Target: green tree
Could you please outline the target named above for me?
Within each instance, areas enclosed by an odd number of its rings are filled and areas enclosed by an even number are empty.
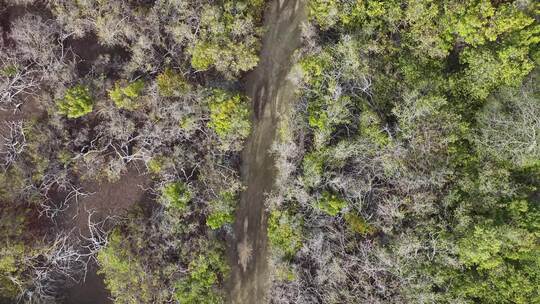
[[[218,46],[213,45],[206,43],[199,43],[192,49],[192,56],[191,63],[192,67],[198,70],[206,70],[210,68],[216,61],[217,54],[219,51]]]
[[[233,78],[237,76],[242,72],[248,71],[257,65],[258,61],[258,51],[260,46],[258,36],[258,31],[256,25],[257,21],[261,16],[262,8],[261,1],[225,1],[219,6],[204,5],[197,38],[193,46],[190,50],[192,67],[198,70],[206,70],[212,67],[223,74],[228,78]]]
[[[319,209],[332,216],[336,216],[343,209],[347,206],[347,202],[335,194],[328,191],[324,191],[320,199],[316,202],[315,206]]]
[[[210,212],[208,216],[206,222],[209,227],[213,229],[217,229],[222,227],[223,225],[233,223],[234,221],[234,214],[235,208],[237,204],[238,196],[236,192],[228,190],[229,191],[222,191],[219,195],[218,199],[214,200],[209,203],[210,207]]]
[[[67,116],[69,118],[78,118],[92,112],[94,101],[91,95],[88,87],[81,85],[77,85],[66,90],[64,97],[61,99],[56,101],[57,106],[60,113]]]
[[[16,166],[12,166],[4,172],[0,172],[0,199],[5,201],[14,202],[19,198],[21,193],[26,185],[24,173],[20,167]]]
[[[249,135],[251,127],[250,118],[250,105],[248,99],[239,94],[232,94],[223,90],[215,89],[208,99],[208,103],[210,111],[210,119],[208,126],[215,131],[219,138],[221,143],[221,149],[228,150],[239,151],[242,147],[242,142]]]
[[[325,163],[328,157],[326,151],[323,149],[315,151],[306,154],[303,159],[302,165],[303,173],[302,180],[305,186],[312,188],[316,187],[320,185],[324,179],[324,175]]]
[[[280,254],[287,259],[291,259],[302,246],[302,221],[297,217],[293,216],[286,211],[274,210],[270,214],[268,221],[268,236],[271,246]]]
[[[491,222],[473,226],[458,242],[458,257],[464,268],[462,272],[452,274],[456,278],[451,278],[452,286],[450,290],[456,296],[485,303],[540,303],[540,295],[537,290],[540,285],[540,247],[538,243],[538,229],[534,232],[511,225],[492,226]],[[539,212],[530,209],[529,212]]]
[[[190,86],[183,76],[169,68],[166,69],[166,70],[157,76],[156,80],[158,91],[161,96],[168,97],[177,97],[182,95],[190,90]]]
[[[137,256],[131,253],[129,247],[127,247],[119,230],[115,230],[109,237],[107,246],[98,253],[97,258],[100,268],[98,272],[104,276],[105,284],[115,301],[114,303],[123,304],[150,303],[152,298],[151,289],[151,280],[149,275],[142,265]]]
[[[3,232],[0,238],[0,300],[4,298],[14,300],[20,293],[22,288],[27,288],[30,282],[27,274],[30,270],[28,267],[32,258],[40,253],[39,249],[41,242],[39,241],[25,244],[26,237],[27,213],[16,209],[4,202],[0,202],[0,228]]]
[[[167,207],[182,211],[186,209],[188,204],[191,200],[192,196],[191,192],[189,188],[184,182],[179,181],[169,183],[163,186],[161,196],[161,200]]]
[[[217,287],[224,276],[228,273],[229,269],[227,264],[223,257],[223,252],[216,247],[196,256],[189,264],[187,277],[181,280],[176,284],[174,298],[181,303],[192,304],[219,304],[224,303],[223,295],[218,291]]]
[[[364,218],[354,212],[347,212],[344,216],[345,221],[350,229],[354,232],[364,236],[367,236],[372,234],[376,231],[374,227],[369,224]]]
[[[132,110],[138,109],[141,105],[140,100],[140,96],[144,89],[145,85],[143,80],[140,79],[122,86],[120,82],[115,83],[114,89],[107,91],[109,92],[109,96],[117,107],[121,109]]]

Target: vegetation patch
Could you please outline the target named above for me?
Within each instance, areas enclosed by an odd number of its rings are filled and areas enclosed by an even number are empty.
[[[132,254],[129,250],[123,243],[121,234],[116,230],[109,238],[109,241],[106,247],[100,251],[97,257],[100,267],[99,273],[105,276],[105,283],[111,294],[115,299],[115,303],[123,303],[127,304],[145,302],[150,302],[152,298],[150,293],[151,285],[151,279],[136,256]]]
[[[187,277],[176,284],[174,297],[178,302],[193,304],[197,303],[212,304],[224,303],[224,297],[215,287],[219,279],[228,274],[229,268],[221,253],[218,249],[208,251],[206,255],[200,255],[190,262],[188,269],[188,273]]]
[[[286,258],[290,260],[302,246],[302,231],[301,229],[302,225],[301,220],[290,215],[286,212],[276,210],[271,213],[268,220],[268,237],[271,245],[282,254]]]
[[[145,87],[145,84],[143,80],[140,79],[123,85],[122,86],[121,82],[116,82],[113,89],[109,91],[109,96],[116,106],[121,109],[132,110],[138,109],[141,105],[140,95],[141,95]]]
[[[214,90],[208,100],[210,112],[210,120],[208,124],[211,129],[215,131],[222,144],[222,149],[227,150],[233,150],[238,151],[241,147],[241,143],[249,134],[251,129],[250,116],[250,109],[248,99],[238,94],[234,94],[221,90]]]
[[[530,1],[377,1],[313,0],[308,3],[310,28],[298,63],[302,71],[297,108],[289,115],[296,123],[275,149],[280,182],[269,202],[271,213],[268,230],[277,268],[292,268],[297,275],[288,282],[278,271],[274,275],[270,301],[279,303],[291,298],[340,303],[374,302],[389,303],[531,303],[540,301],[536,286],[540,282],[537,262],[539,254],[537,217],[539,178],[538,131],[538,107],[539,42],[538,5]],[[285,251],[295,259],[279,259]],[[301,240],[302,250],[295,251],[297,241]],[[295,227],[291,220],[305,225]]]
[[[94,103],[93,97],[91,96],[89,88],[85,86],[81,85],[77,85],[66,90],[64,97],[56,102],[58,109],[59,113],[63,114],[69,118],[78,118],[92,112]]]
[[[179,182],[172,182],[167,184],[163,186],[162,190],[161,199],[162,201],[167,207],[176,209],[182,211],[186,209],[188,205],[192,198],[192,195],[187,185],[182,182],[178,181]]]

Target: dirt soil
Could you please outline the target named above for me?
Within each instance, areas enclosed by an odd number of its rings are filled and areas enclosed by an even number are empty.
[[[62,304],[111,304],[114,302],[110,299],[110,295],[104,284],[103,279],[97,272],[96,266],[94,264],[88,271],[85,281],[70,288],[66,292],[65,299]]]
[[[231,276],[228,286],[231,303],[257,304],[265,302],[265,291],[269,288],[268,265],[267,218],[265,211],[265,194],[271,192],[275,179],[274,159],[269,151],[276,135],[276,130],[280,116],[295,99],[295,86],[287,77],[292,65],[292,55],[301,44],[301,23],[307,18],[305,0],[273,0],[265,15],[265,31],[259,65],[246,79],[246,92],[253,102],[253,129],[243,152],[241,173],[243,181],[247,188],[241,195],[234,225],[234,239],[228,253],[231,266]]]
[[[146,193],[145,189],[149,186],[151,181],[148,175],[141,175],[134,166],[130,166],[127,171],[122,175],[118,181],[112,183],[105,181],[84,182],[82,190],[89,195],[79,198],[78,202],[72,202],[64,217],[66,227],[77,227],[84,236],[87,229],[89,211],[94,210],[95,212],[92,218],[93,223],[104,219],[108,216],[123,216],[136,204],[141,202],[144,198]]]
[[[70,48],[77,57],[77,61],[76,70],[80,77],[83,77],[92,70],[93,65],[100,56],[109,56],[111,61],[110,60],[112,66],[116,60],[118,62],[128,60],[131,55],[128,51],[121,47],[107,47],[99,43],[98,37],[93,33],[88,33],[85,37],[77,39],[70,37],[64,42],[66,47]],[[109,67],[106,72],[108,78],[112,77],[114,74],[111,67]]]
[[[68,210],[66,210],[63,220],[63,226],[67,229],[74,227],[79,230],[82,235],[88,235],[88,218],[90,209],[95,211],[92,217],[92,222],[97,222],[102,220],[109,216],[125,216],[130,209],[135,205],[144,201],[148,192],[144,190],[150,185],[151,181],[147,175],[141,175],[133,165],[116,182],[112,183],[106,181],[100,182],[84,182],[84,192],[92,194],[83,197],[77,202],[72,202]],[[85,281],[70,287],[66,290],[64,304],[98,304],[96,303],[104,304],[113,303],[110,299],[110,295],[105,286],[102,277],[97,274],[96,265],[91,265],[87,273]]]

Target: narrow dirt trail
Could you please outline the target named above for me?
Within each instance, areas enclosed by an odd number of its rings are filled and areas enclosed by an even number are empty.
[[[232,270],[229,285],[231,304],[256,304],[264,302],[265,293],[268,288],[268,250],[266,229],[267,221],[265,211],[265,194],[271,191],[275,180],[274,160],[269,151],[274,140],[280,116],[294,100],[294,84],[286,78],[292,66],[292,55],[300,45],[301,35],[300,25],[306,18],[305,0],[273,0],[265,13],[265,33],[259,63],[256,69],[248,75],[246,82],[246,93],[252,99],[254,113],[252,133],[248,139],[242,155],[242,166],[241,171],[242,179],[247,188],[241,195],[234,226],[235,240],[230,245],[228,254]]]

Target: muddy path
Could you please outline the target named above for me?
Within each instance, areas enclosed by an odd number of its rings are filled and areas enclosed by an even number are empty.
[[[265,194],[271,191],[275,178],[274,160],[269,151],[276,135],[276,130],[280,116],[294,100],[294,84],[286,78],[293,64],[292,55],[300,45],[301,35],[300,25],[306,18],[305,0],[273,0],[265,13],[265,33],[258,67],[246,77],[246,93],[251,98],[253,106],[253,128],[242,155],[242,166],[241,171],[242,179],[247,188],[241,195],[234,225],[235,239],[230,243],[228,255],[231,267],[231,277],[228,285],[231,303],[246,304],[263,303],[268,286],[268,249],[266,229],[267,220],[265,212]]]

